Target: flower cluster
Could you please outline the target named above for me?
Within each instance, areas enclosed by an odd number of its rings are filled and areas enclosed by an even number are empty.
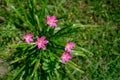
[[[65,53],[64,51],[61,57],[62,63],[68,62],[70,58],[71,60],[72,56],[70,54],[72,50],[75,46],[75,43],[71,42],[68,42],[65,47],[65,49],[64,47]],[[46,45],[49,41],[45,39],[45,36],[40,36],[42,37],[37,37],[37,39],[34,43],[37,45],[38,49],[43,48],[41,49],[46,50],[45,43]],[[56,16],[47,16],[47,24],[51,27],[57,26],[56,22],[58,21],[56,18]],[[29,43],[33,41],[33,37],[34,35],[30,33],[28,33],[24,35],[23,38],[26,42],[27,44],[31,44]]]
[[[37,37],[37,39],[35,43],[37,45],[38,49],[43,48],[41,49],[46,50],[45,44],[46,44],[50,41],[46,40],[45,41],[45,36],[40,36],[42,37]],[[24,35],[23,38],[24,40],[25,38],[26,43],[29,44],[30,44],[31,41],[33,41],[33,37],[32,39],[33,35],[34,34],[28,33]]]
[[[69,62],[67,61],[73,57],[70,55],[70,54],[72,50],[75,46],[75,43],[71,42],[68,42],[65,47],[65,53],[64,51],[61,57],[62,61],[62,63]]]
[[[43,48],[41,49],[46,50],[45,44],[46,44],[50,41],[46,40],[45,41],[45,36],[40,36],[42,37],[37,37],[37,39],[35,43],[38,47],[38,49]],[[47,23],[50,27],[57,26],[56,22],[58,21],[56,18],[56,16],[47,16]],[[28,44],[30,44],[31,41],[33,41],[33,38],[32,38],[34,35],[30,33],[28,33],[24,35],[23,38],[26,42]]]

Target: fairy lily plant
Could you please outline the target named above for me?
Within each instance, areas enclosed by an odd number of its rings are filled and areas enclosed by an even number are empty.
[[[47,5],[48,5],[46,1],[41,1],[40,6],[41,7],[36,8],[36,4],[38,7],[38,3],[37,0],[29,0],[25,1],[28,2],[23,4],[25,5],[21,5],[21,2],[18,0],[18,2],[17,6],[19,6],[19,8],[9,3],[9,6],[12,6],[11,11],[14,12],[15,16],[15,18],[19,21],[21,21],[21,23],[20,23],[13,22],[13,24],[16,23],[18,27],[22,23],[26,25],[23,27],[22,27],[26,33],[21,36],[21,42],[18,44],[16,44],[16,50],[12,53],[10,58],[11,72],[14,73],[10,80],[55,80],[63,80],[65,76],[72,79],[72,72],[74,72],[84,73],[77,64],[73,60],[78,56],[85,56],[85,54],[81,53],[80,54],[81,50],[87,52],[84,48],[79,47],[75,40],[73,39],[69,40],[69,39],[72,34],[72,33],[76,33],[80,31],[76,31],[80,27],[76,27],[70,24],[71,25],[64,25],[64,27],[61,27],[59,23],[58,25],[59,19],[54,15],[50,15],[45,11],[48,9]],[[59,29],[59,30],[57,29],[58,27]]]

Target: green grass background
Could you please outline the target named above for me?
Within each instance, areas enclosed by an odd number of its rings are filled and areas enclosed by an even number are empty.
[[[120,9],[120,1],[118,0],[48,0],[49,2],[49,9],[51,10],[50,15],[54,14],[55,15],[60,19],[58,24],[60,25],[65,24],[72,24],[76,25],[81,26],[77,35],[77,36],[72,35],[74,39],[76,39],[80,46],[88,50],[94,54],[92,57],[85,57],[87,58],[77,57],[75,60],[76,63],[80,65],[81,69],[85,71],[85,73],[83,74],[79,74],[79,73],[74,75],[74,80],[120,80]],[[4,0],[0,0],[0,58],[5,59],[10,56],[9,55],[12,51],[12,46],[17,43],[20,42],[19,36],[21,36],[24,32],[24,30],[22,30],[21,26],[25,25],[17,26],[17,22],[18,24],[20,22],[15,20],[16,17],[10,10],[12,6],[7,6],[7,5]],[[16,0],[11,0],[11,2],[15,4],[17,6]],[[16,25],[16,26],[11,25],[13,19]],[[24,1],[20,1],[23,3],[20,5],[24,5]],[[1,63],[0,66],[2,65]]]

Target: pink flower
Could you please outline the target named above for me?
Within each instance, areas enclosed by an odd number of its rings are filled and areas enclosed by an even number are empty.
[[[69,52],[63,52],[62,57],[61,55],[62,63],[68,62],[68,60],[72,58],[72,57]]]
[[[58,21],[56,18],[56,16],[47,16],[47,23],[50,27],[57,26],[56,22]]]
[[[69,52],[71,52],[71,50],[75,47],[75,43],[71,42],[68,42],[65,47],[65,50]]]
[[[34,34],[28,33],[24,35],[23,38],[24,40],[25,38],[26,43],[30,44],[31,41],[33,41],[33,37],[32,39],[33,35]]]
[[[49,41],[44,39],[46,38],[43,36],[42,37],[38,37],[36,42],[34,43],[38,46],[39,50],[41,48],[44,50],[46,50],[45,44],[49,43],[47,42]]]

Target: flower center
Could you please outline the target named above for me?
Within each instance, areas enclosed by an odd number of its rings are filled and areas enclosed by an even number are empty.
[[[66,48],[69,48],[71,46],[68,44],[67,43]]]
[[[53,20],[50,20],[50,23],[53,23]]]
[[[42,43],[42,41],[37,42],[41,45]]]
[[[29,39],[29,37],[30,36],[26,35],[26,39]]]
[[[66,58],[66,54],[64,54],[63,53],[62,58]]]

